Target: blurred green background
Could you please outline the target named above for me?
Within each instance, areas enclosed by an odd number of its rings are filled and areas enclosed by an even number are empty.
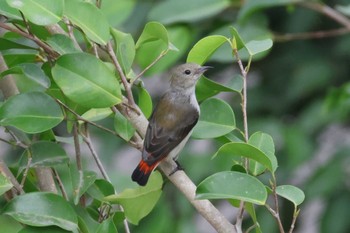
[[[180,50],[176,53],[172,51],[147,73],[142,80],[156,102],[160,94],[166,90],[168,83],[166,70],[176,64],[184,62],[191,47],[200,39],[208,35],[220,34],[229,36],[229,26],[235,26],[245,40],[271,38],[274,42],[272,49],[259,58],[253,61],[248,77],[248,121],[250,134],[257,131],[269,133],[274,139],[279,166],[277,173],[277,184],[293,184],[305,191],[306,199],[301,206],[301,213],[297,221],[295,232],[322,233],[341,233],[350,232],[350,223],[347,219],[350,207],[350,197],[348,176],[350,172],[349,148],[350,142],[350,129],[348,120],[350,105],[350,30],[339,35],[320,38],[288,39],[285,35],[337,29],[345,27],[327,16],[297,1],[277,0],[246,1],[238,0],[177,0],[160,1],[102,0],[102,10],[108,13],[110,22],[121,31],[131,32],[135,39],[139,36],[146,22],[155,20],[163,23],[169,32],[173,44]],[[134,233],[163,232],[185,233],[190,232],[210,233],[215,231],[196,212],[183,196],[169,183],[165,188],[161,198],[152,213],[130,230]],[[107,170],[117,190],[137,186],[131,181],[130,176],[140,157],[140,153],[107,133],[93,128],[93,140]],[[197,184],[209,175],[219,171],[230,169],[228,162],[221,158],[210,159],[220,144],[214,141],[204,140],[191,140],[181,155],[179,160],[191,179]],[[218,51],[207,64],[215,67],[205,76],[218,82],[225,83],[239,72],[238,66],[227,49],[223,48]],[[326,0],[324,1],[303,1],[318,4],[325,4],[343,16],[350,22],[349,0]],[[258,216],[264,232],[278,232],[277,225],[265,208],[258,208]],[[223,93],[218,96],[229,102],[234,108],[238,126],[242,127],[239,95]],[[5,144],[0,142],[1,154],[8,163],[14,162],[20,157],[20,151],[14,151]],[[281,211],[283,222],[288,226],[291,220],[293,208],[290,203],[281,200]],[[236,211],[225,201],[219,201],[214,204],[233,222]],[[98,173],[92,162],[87,148],[83,148],[85,165]],[[113,120],[105,120],[99,124],[113,128]],[[72,155],[74,148],[67,147],[67,152]],[[60,134],[65,135],[65,127],[62,125]],[[142,60],[137,61],[142,67]]]

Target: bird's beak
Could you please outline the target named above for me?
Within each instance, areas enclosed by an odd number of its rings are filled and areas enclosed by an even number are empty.
[[[202,74],[209,69],[214,68],[210,66],[201,66],[197,71],[197,73]]]

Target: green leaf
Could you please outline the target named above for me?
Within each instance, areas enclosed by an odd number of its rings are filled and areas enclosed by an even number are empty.
[[[161,24],[157,22],[150,22],[145,25],[145,26],[136,44],[136,49],[139,49],[143,44],[148,43],[154,41],[160,41],[163,46],[163,47],[167,48],[169,46],[169,42],[168,33],[165,27]]]
[[[196,63],[200,65],[204,64],[215,51],[226,42],[228,42],[228,40],[226,37],[218,35],[212,35],[214,36],[209,36],[202,39],[196,43],[190,51],[187,58],[187,62],[191,62]]]
[[[272,172],[275,172],[278,166],[277,159],[275,155],[275,148],[273,140],[271,136],[265,133],[261,132],[256,132],[249,138],[248,143],[253,146],[262,151],[269,159],[271,163],[273,169],[268,169]],[[260,174],[264,172],[265,168],[258,164],[254,162],[253,162],[249,164],[250,166],[249,168],[252,173],[252,174],[256,175]],[[260,161],[255,160],[258,162]]]
[[[267,197],[267,192],[264,185],[256,178],[250,175],[243,173],[231,171],[224,171],[212,175],[208,177],[197,186],[196,195],[196,199],[236,199],[260,205],[264,205],[266,201]]]
[[[20,232],[20,231],[23,227],[22,225],[11,217],[6,215],[1,214],[0,217],[0,221],[1,231],[5,233],[16,233]]]
[[[114,126],[115,130],[118,134],[120,136],[126,141],[129,141],[134,134],[136,130],[135,129],[131,123],[119,112],[116,112],[114,116]]]
[[[255,12],[263,9],[277,6],[281,6],[289,4],[293,4],[301,1],[303,0],[258,0],[260,1],[252,0],[247,0],[243,6],[240,10],[238,15],[238,19],[239,21],[243,21],[247,19],[251,14]]]
[[[9,18],[10,19],[22,20],[22,18],[19,11],[17,9],[13,8],[8,5],[7,1],[0,1],[0,14],[5,16]]]
[[[268,170],[273,171],[273,167],[272,162],[268,156],[263,152],[257,148],[252,145],[246,144],[248,143],[236,142],[230,142],[232,143],[227,143],[220,147],[218,151],[214,154],[213,158],[218,156],[222,156],[224,155],[233,157],[236,161],[239,161],[239,157],[242,156],[246,158],[252,159],[260,163],[268,169]]]
[[[198,81],[196,87],[196,96],[198,101],[201,101],[213,96],[221,92],[235,92],[240,93],[242,89],[243,85],[243,80],[241,76],[237,75],[230,80],[230,82],[225,85],[223,85],[207,78],[203,76]]]
[[[95,172],[91,171],[87,171],[83,170],[79,171],[76,166],[70,166],[72,179],[73,191],[74,203],[76,206],[79,202],[80,198],[88,189],[95,181],[97,176]]]
[[[305,196],[304,192],[300,189],[294,186],[290,185],[283,185],[276,187],[276,193],[280,196],[292,202],[295,206],[295,208],[303,202],[305,198]]]
[[[112,184],[105,180],[101,179],[96,179],[94,183],[94,184],[91,185],[87,191],[88,194],[95,199],[101,201],[107,196],[114,194],[114,188]]]
[[[194,129],[192,136],[196,138],[214,138],[222,136],[230,132],[235,129],[235,116],[233,111],[230,106],[222,100],[213,98],[205,101],[200,105],[200,115],[199,120],[197,124]]]
[[[173,45],[170,43],[168,33],[165,27],[161,24],[157,22],[150,22],[145,25],[145,27],[136,43],[136,59],[139,65],[143,68],[145,68],[151,64],[160,54],[165,53],[169,50],[173,48]]]
[[[13,185],[1,172],[0,174],[0,196],[2,195],[13,187]]]
[[[230,5],[230,1],[226,0],[190,0],[192,1],[184,0],[170,0],[161,2],[153,7],[148,17],[152,20],[158,21],[164,24],[169,24],[177,22],[192,22],[207,18],[208,18],[219,13]]]
[[[111,33],[113,37],[115,45],[115,52],[117,56],[117,58],[125,74],[129,73],[134,60],[135,54],[135,43],[131,34],[124,33],[113,28],[112,27],[111,32]]]
[[[103,108],[110,107],[121,102],[121,92],[119,82],[113,73],[103,62],[92,55],[84,53],[77,53],[73,54],[67,54],[60,56],[52,70],[52,75],[54,80],[68,98],[77,103],[85,107],[92,108]]]
[[[27,226],[20,231],[17,233],[69,233],[72,231],[67,231],[57,227],[52,226],[48,227],[31,227]]]
[[[9,215],[21,223],[26,224],[32,226],[47,226],[54,225],[69,231],[78,232],[77,217],[74,211],[68,202],[61,197],[52,193],[34,192],[18,196],[13,199],[5,206],[3,214]]]
[[[90,121],[98,121],[106,118],[112,114],[113,113],[111,109],[109,108],[94,108],[90,109],[80,116],[83,118]]]
[[[138,90],[139,90],[138,95],[138,105],[145,116],[147,118],[149,118],[151,114],[153,109],[153,105],[151,96],[150,95],[146,89],[142,87],[139,87]]]
[[[30,85],[32,91],[44,91],[49,88],[50,84],[50,80],[45,74],[42,69],[35,64],[31,63],[23,63],[25,64],[20,64],[9,69],[1,73],[0,74],[0,79],[5,76],[9,74],[23,74],[22,78],[23,78],[22,82],[26,84],[27,86]]]
[[[238,51],[239,50],[243,48],[244,46],[245,48],[245,42],[244,44],[243,40],[239,34],[236,28],[234,27],[230,27],[232,36],[233,36],[233,37],[232,41],[233,39],[235,43],[235,49],[236,47]]]
[[[271,48],[273,44],[272,40],[270,39],[267,39],[258,41],[254,40],[250,41],[249,42],[245,44],[245,46],[247,49],[250,55],[253,56],[259,53],[264,52]]]
[[[39,141],[34,143],[27,149],[26,149],[19,163],[23,170],[27,165],[28,161],[28,157],[32,158],[30,165],[30,167],[49,167],[54,166],[60,164],[68,163],[69,162],[69,158],[66,153],[62,146],[56,143],[48,141]]]
[[[32,49],[34,48],[25,44],[19,43],[21,42],[14,41],[10,39],[2,38],[0,38],[0,50],[18,49]]]
[[[64,13],[72,22],[81,28],[88,38],[95,42],[99,44],[105,45],[108,41],[110,36],[109,35],[109,24],[107,19],[100,9],[94,5],[90,3],[86,2],[82,2],[74,0],[65,0],[65,4]]]
[[[161,174],[157,171],[153,172],[146,186],[133,189],[126,189],[122,192],[116,195],[112,195],[105,198],[105,201],[109,201],[113,203],[117,203],[123,205],[125,215],[129,222],[135,225],[137,225],[141,219],[149,214],[154,207],[158,200],[162,192],[162,187],[163,183]]]
[[[28,20],[35,24],[40,25],[47,25],[54,24],[60,21],[62,18],[64,2],[63,0],[53,0],[49,1],[45,0],[6,0],[8,4],[12,7],[17,9],[21,11]]]
[[[64,117],[62,113],[61,109],[57,103],[48,95],[44,93],[40,92],[27,92],[29,93],[20,94],[12,97],[7,100],[0,108],[0,125],[7,126],[13,126],[27,133],[36,133],[43,132],[56,126],[62,121]]]
[[[70,53],[74,53],[79,52],[79,49],[75,47],[74,43],[73,42],[68,36],[61,34],[54,34],[46,40],[46,43],[52,47],[55,51],[62,55],[65,54]]]
[[[116,233],[118,232],[116,227],[113,221],[113,218],[111,217],[108,219],[103,221],[98,228],[96,232],[97,233]]]

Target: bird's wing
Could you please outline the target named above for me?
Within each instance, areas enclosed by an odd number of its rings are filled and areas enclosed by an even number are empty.
[[[144,143],[143,160],[150,165],[164,158],[186,137],[198,121],[199,114],[198,110],[188,103],[179,103],[175,101],[169,102],[161,101],[155,109],[150,119],[146,134]]]

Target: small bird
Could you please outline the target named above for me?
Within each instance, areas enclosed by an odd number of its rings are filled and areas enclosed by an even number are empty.
[[[171,73],[170,85],[170,89],[161,97],[150,118],[144,141],[144,147],[142,153],[142,158],[132,175],[132,180],[142,186],[146,185],[150,175],[162,160],[166,158],[171,158],[176,161],[178,154],[182,149],[191,135],[193,127],[196,125],[199,117],[199,106],[195,94],[195,86],[197,81],[205,71],[212,67],[207,66],[203,66],[193,63],[185,63],[174,68]]]

